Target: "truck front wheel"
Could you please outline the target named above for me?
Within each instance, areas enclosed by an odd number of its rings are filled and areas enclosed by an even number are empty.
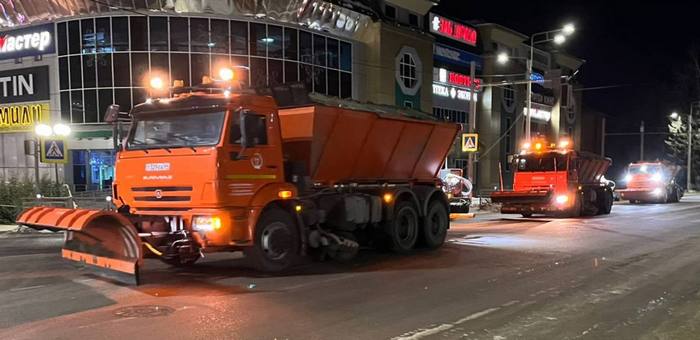
[[[278,272],[289,268],[297,261],[300,244],[300,238],[297,226],[289,213],[278,208],[271,208],[265,210],[261,215],[256,226],[255,245],[246,251],[246,255],[252,259],[256,268],[262,271],[269,272]]]
[[[390,241],[391,247],[394,252],[401,253],[409,253],[416,243],[419,231],[418,214],[413,204],[408,201],[397,202],[394,208],[394,215],[392,220],[387,222],[385,231]]]
[[[422,231],[423,229],[423,237],[426,246],[430,249],[434,249],[440,247],[444,242],[446,238],[449,225],[449,216],[445,204],[438,200],[434,200],[429,204],[426,216],[424,217]]]

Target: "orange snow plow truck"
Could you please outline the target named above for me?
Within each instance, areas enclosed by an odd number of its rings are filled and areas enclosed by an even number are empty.
[[[623,180],[626,188],[616,190],[622,200],[629,200],[631,204],[644,202],[667,203],[679,202],[684,193],[684,189],[678,183],[676,179],[681,170],[680,166],[666,162],[642,162],[632,163],[628,166],[626,175]]]
[[[591,153],[582,152],[571,149],[570,141],[564,139],[557,144],[549,144],[543,140],[536,140],[531,143],[525,143],[522,152],[513,159],[514,177],[512,191],[498,191],[491,193],[492,202],[502,204],[501,212],[519,214],[528,217],[534,214],[541,214],[564,217],[575,217],[583,215],[609,214],[613,205],[612,183],[606,180],[604,175],[611,164],[611,160]]]
[[[166,99],[151,99],[130,111],[131,128],[116,157],[116,176],[112,190],[116,211],[36,207],[25,210],[18,218],[18,224],[33,228],[67,232],[62,257],[97,268],[99,274],[137,285],[144,256],[156,257],[173,266],[191,265],[208,252],[243,251],[258,269],[275,272],[290,268],[303,254],[342,260],[352,259],[361,245],[382,246],[399,253],[406,253],[417,247],[436,248],[443,244],[449,225],[449,203],[436,176],[459,130],[458,125],[440,122],[416,112],[389,112],[389,108],[318,97],[312,100],[299,84],[280,86],[267,91],[233,90],[216,81],[205,86],[181,88]]]

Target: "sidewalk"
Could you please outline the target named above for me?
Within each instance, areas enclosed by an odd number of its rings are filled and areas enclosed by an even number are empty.
[[[7,232],[12,232],[16,231],[19,227],[18,225],[0,225],[0,233]]]

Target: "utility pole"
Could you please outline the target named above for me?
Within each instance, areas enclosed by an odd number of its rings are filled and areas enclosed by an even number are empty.
[[[694,104],[696,104],[699,102],[692,102],[690,106],[690,111],[688,117],[688,137],[687,160],[687,189],[689,192],[692,188],[691,186],[692,174],[691,176],[692,168],[692,121]]]
[[[602,129],[601,140],[600,151],[601,157],[605,157],[605,147],[606,127],[606,118],[604,117],[602,117]]]
[[[471,133],[475,133],[476,129],[476,85],[475,81],[476,65],[475,61],[470,61],[470,80],[469,115],[468,121],[469,125],[468,132]],[[474,179],[475,171],[474,166],[475,155],[474,151],[468,154],[468,163],[467,176],[472,183],[472,186],[475,187],[475,177]]]
[[[644,134],[645,130],[644,126],[644,122],[642,119],[640,126],[640,161],[644,161]]]

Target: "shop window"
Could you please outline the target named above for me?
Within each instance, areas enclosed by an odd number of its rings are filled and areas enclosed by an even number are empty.
[[[149,31],[150,51],[168,51],[168,17],[149,17]]]
[[[148,96],[147,90],[144,88],[133,88],[132,91],[132,101],[134,106],[145,102],[145,101]]]
[[[112,150],[90,150],[89,155],[90,181],[90,190],[108,190],[112,186],[114,175],[114,155]]]
[[[112,20],[112,43],[114,51],[127,51],[129,48],[129,40],[128,17],[113,17]]]
[[[190,34],[191,52],[209,52],[209,45],[210,41],[209,32],[209,23],[208,19],[200,18],[190,18]]]
[[[312,34],[308,32],[304,31],[299,31],[299,47],[300,61],[307,63],[312,63],[313,50],[312,45]]]
[[[66,55],[68,52],[67,26],[67,23],[63,22],[57,24],[57,36],[58,46],[57,44],[58,55],[61,56]]]
[[[131,53],[131,69],[132,73],[131,86],[144,86],[145,82],[147,81],[146,77],[148,76],[149,68],[148,53]]]
[[[82,88],[82,63],[80,54],[75,56],[71,56],[69,60],[70,80],[71,88],[73,89]]]
[[[327,90],[326,81],[326,69],[321,67],[314,67],[313,72],[314,92],[321,94],[326,94]]]
[[[96,48],[96,52],[101,53],[112,52],[111,40],[111,36],[110,17],[105,17],[103,18],[97,18],[95,23],[96,25],[95,34]]]
[[[419,27],[419,25],[418,16],[415,14],[409,13],[408,18],[409,25],[415,27]]]
[[[340,75],[340,97],[343,98],[352,98],[352,75],[349,73],[345,72],[341,72]]]
[[[82,92],[81,90],[75,90],[71,92],[71,123],[84,123],[84,108]]]
[[[346,42],[340,42],[340,69],[344,71],[351,71],[352,63],[352,51],[351,44]]]
[[[231,56],[231,64],[234,66],[240,66],[234,68],[234,71],[238,80],[243,84],[247,86],[249,85],[249,72],[247,68],[249,66],[248,61],[248,57]]]
[[[170,79],[175,80],[181,80],[184,82],[184,86],[190,86],[190,65],[189,54],[179,53],[171,53],[170,58],[171,72]]]
[[[229,53],[229,26],[228,21],[222,20],[212,19],[210,23],[210,27],[211,32],[210,41],[211,51],[214,53]]]
[[[252,23],[250,25],[250,54],[257,56],[266,56],[266,52],[267,42],[270,40],[267,36],[266,27],[264,24]]]
[[[297,30],[295,29],[285,27],[284,30],[284,43],[283,41],[284,55],[285,59],[293,60],[297,60],[298,56],[298,43]]]
[[[60,57],[58,61],[59,67],[59,76],[60,88],[61,90],[68,89],[69,87],[69,82],[68,57]]]
[[[73,179],[74,187],[75,191],[85,191],[88,183],[87,168],[87,151],[83,150],[71,150],[71,157],[73,165]]]
[[[98,112],[97,110],[98,121],[102,121],[104,114],[109,106],[114,103],[113,96],[113,90],[109,89],[99,89],[98,92]],[[119,109],[122,111],[122,108]]]
[[[401,58],[399,64],[400,68],[399,70],[400,74],[400,78],[403,83],[405,87],[410,89],[415,87],[417,82],[416,73],[416,65],[415,60],[412,54],[408,53],[404,53]]]
[[[191,80],[193,84],[201,84],[203,76],[207,75],[211,75],[210,71],[209,58],[209,54],[191,54]]]
[[[80,30],[80,25],[79,21],[75,20],[68,23],[68,45],[70,54],[80,54],[81,41]]]
[[[386,6],[385,4],[385,16],[389,19],[395,20],[396,18],[396,8],[392,6],[387,4]]]
[[[114,93],[115,97],[114,103],[120,105],[120,111],[126,112],[130,111],[131,107],[131,91],[128,89],[115,89]]]
[[[327,66],[326,56],[327,58],[326,47],[326,38],[322,36],[318,35],[313,35],[313,59],[315,65],[323,66]]]
[[[298,75],[298,63],[294,62],[285,61],[284,66],[285,78],[285,82],[296,82],[299,80]]]
[[[283,61],[279,60],[268,59],[268,78],[269,86],[273,86],[281,84],[284,82],[283,75]]]
[[[83,54],[94,53],[96,52],[96,41],[94,23],[94,19],[82,19],[81,22],[82,52]]]
[[[61,120],[64,122],[71,122],[71,103],[70,92],[68,91],[61,91],[60,98],[61,116]]]
[[[226,67],[230,68],[231,66],[230,56],[227,54],[217,54],[211,56],[211,72],[213,76],[218,77],[218,72],[222,67]],[[234,78],[238,78],[238,72],[241,70],[238,68],[233,68],[235,76]]]
[[[300,81],[304,84],[307,91],[312,92],[313,90],[313,69],[310,65],[304,64],[299,64],[299,73]]]
[[[329,70],[331,69],[327,70],[327,94],[330,96],[338,97],[340,94],[340,87],[339,80],[340,82],[339,75],[339,71],[335,70]]]
[[[266,77],[267,71],[266,59],[262,58],[251,58],[250,72],[251,78],[251,87],[255,88],[266,87],[267,85],[267,81]]]
[[[146,17],[134,16],[130,16],[130,27],[131,51],[148,51],[148,32],[146,20]]]
[[[83,66],[82,64],[83,70],[83,86],[81,87],[88,88],[92,88],[96,87],[96,56],[93,54],[82,55]]]
[[[265,42],[267,46],[268,54],[269,58],[283,58],[282,41],[282,27],[278,26],[268,25],[268,29],[267,38]]]
[[[126,87],[130,86],[130,61],[128,53],[113,53],[114,77],[114,87]]]
[[[411,101],[405,100],[403,104],[404,107],[409,108],[413,108],[413,102]]]
[[[112,55],[100,53],[96,55],[97,73],[97,82],[99,87],[112,87]]]
[[[98,117],[99,115],[97,103],[97,90],[84,90],[84,111],[85,123],[94,123],[98,122]]]
[[[168,76],[169,64],[169,57],[167,53],[150,53],[151,72]],[[168,79],[164,79],[169,85],[172,82]]]
[[[231,53],[241,55],[248,55],[248,23],[239,21],[231,21],[230,27],[231,37],[230,43],[231,45]]]
[[[327,41],[327,55],[328,67],[336,69],[339,68],[339,41],[335,39],[330,39],[330,37]]]
[[[171,51],[189,51],[189,43],[190,39],[189,34],[189,24],[187,18],[175,17],[169,17],[170,39],[170,47]]]

